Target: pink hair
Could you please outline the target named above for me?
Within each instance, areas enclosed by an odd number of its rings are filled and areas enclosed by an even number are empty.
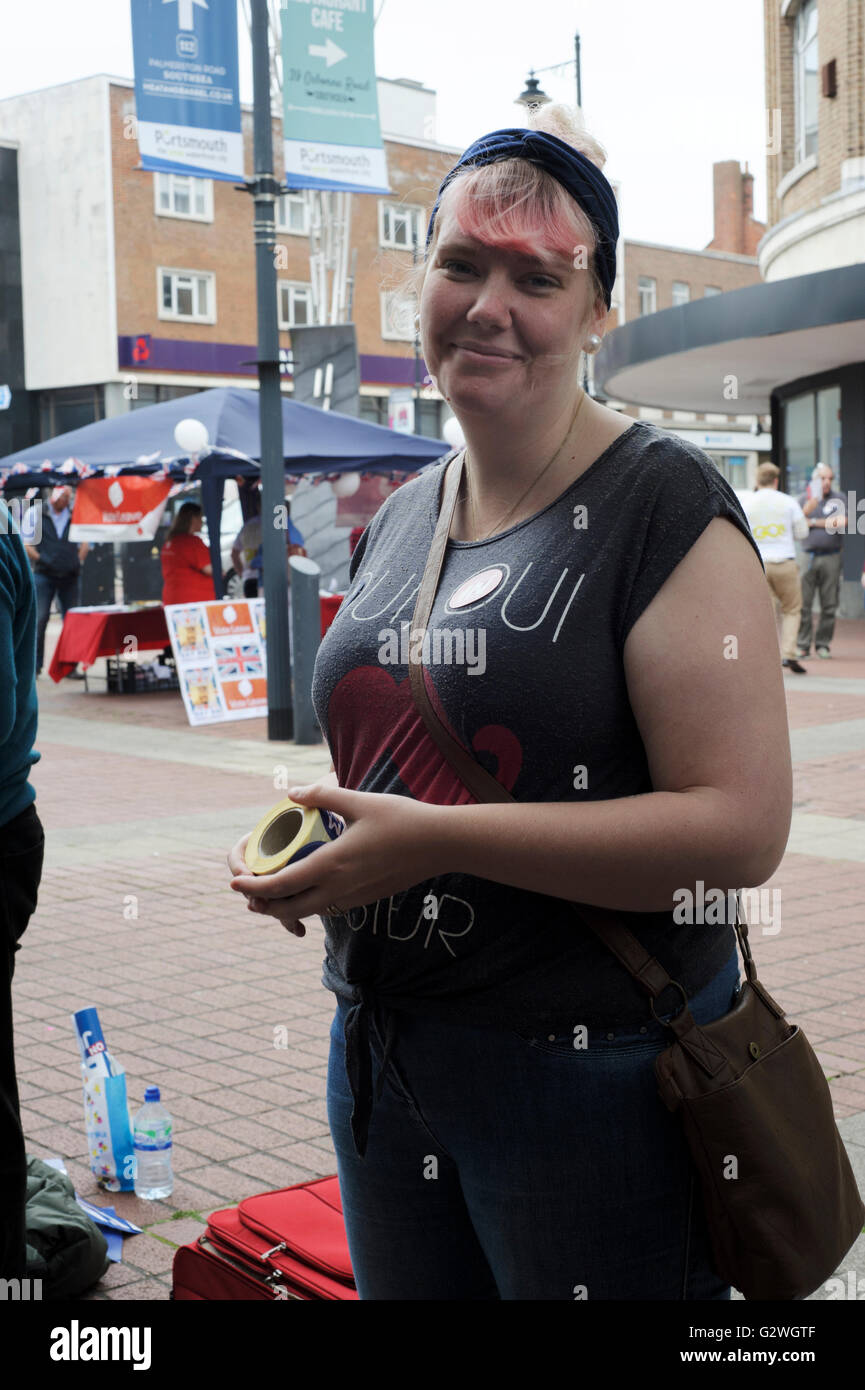
[[[588,252],[588,265],[592,266],[596,240],[591,222],[570,194],[546,171],[522,159],[513,158],[472,169],[458,175],[445,191],[435,220],[431,252],[436,242],[443,208],[452,213],[462,233],[485,243],[527,254],[537,254],[541,249],[571,259],[581,245]],[[602,292],[592,269],[596,295]]]

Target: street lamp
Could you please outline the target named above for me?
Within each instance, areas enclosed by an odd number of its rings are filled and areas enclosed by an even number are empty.
[[[581,74],[581,44],[578,30],[575,34],[575,58],[563,63],[549,66],[538,70],[532,69],[528,78],[525,89],[515,101],[528,109],[549,103],[551,99],[540,87],[534,73],[541,72],[557,71],[575,64],[576,75],[576,103],[578,108],[582,109]]]
[[[527,80],[525,89],[515,101],[524,106],[528,110],[536,106],[547,104],[552,100],[539,86],[538,81],[534,75],[534,70],[530,70],[530,74]]]

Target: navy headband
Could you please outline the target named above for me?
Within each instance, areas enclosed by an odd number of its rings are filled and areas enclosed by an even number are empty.
[[[546,132],[521,128],[509,128],[495,131],[476,140],[463,154],[441,183],[430,218],[426,241],[428,248],[443,193],[461,169],[490,164],[506,158],[518,157],[540,166],[555,178],[572,196],[589,218],[597,238],[596,269],[605,293],[606,303],[610,308],[616,273],[616,249],[619,233],[617,207],[613,189],[601,170],[589,159],[569,144]]]

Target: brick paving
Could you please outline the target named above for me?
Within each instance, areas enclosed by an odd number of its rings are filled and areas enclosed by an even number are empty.
[[[28,1153],[62,1157],[79,1193],[145,1226],[87,1298],[160,1301],[169,1297],[173,1251],[202,1231],[209,1212],[263,1190],[335,1171],[324,1101],[331,996],[320,986],[321,930],[298,939],[247,911],[227,886],[226,851],[282,793],[288,779],[311,780],[330,766],[325,748],[268,744],[264,719],[191,730],[176,692],[110,696],[68,681],[59,686],[40,680],[40,761],[32,774],[48,844],[39,907],[23,938],[14,981],[17,1067]],[[863,1188],[865,1183],[865,755],[865,622],[839,622],[831,661],[809,660],[807,676],[785,675],[794,762],[794,814],[787,854],[764,892],[778,891],[771,923],[762,912],[750,931],[761,977],[811,1039],[829,1081],[837,1118]],[[130,1104],[137,1109],[147,1084],[159,1084],[175,1121],[174,1192],[163,1201],[148,1203],[130,1194],[104,1194],[89,1172],[83,1123],[79,1064],[69,1013],[90,1003],[97,1005],[110,1049],[125,1065]],[[865,1272],[865,1238],[861,1238],[843,1266]]]

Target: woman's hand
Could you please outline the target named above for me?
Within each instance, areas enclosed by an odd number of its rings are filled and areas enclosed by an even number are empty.
[[[230,850],[227,857],[230,870],[234,877],[240,875],[249,876],[249,872],[245,857],[245,850],[250,838],[248,833]],[[246,893],[247,905],[248,910],[259,913],[264,913],[268,906],[267,900],[254,893]],[[305,935],[305,929],[292,919],[280,917],[287,929],[299,936]],[[256,887],[260,881],[259,876],[253,876]]]
[[[250,875],[242,855],[249,837],[240,841],[228,856],[233,875],[230,888],[247,895],[250,910],[273,916],[297,936],[306,935],[300,919],[325,913],[328,906],[337,905],[345,912],[407,889],[446,870],[447,858],[443,819],[446,809],[399,796],[350,791],[334,786],[335,774],[330,774],[321,782],[288,790],[288,795],[301,806],[324,807],[343,817],[348,827],[337,840],[324,846],[297,863],[269,875]]]

